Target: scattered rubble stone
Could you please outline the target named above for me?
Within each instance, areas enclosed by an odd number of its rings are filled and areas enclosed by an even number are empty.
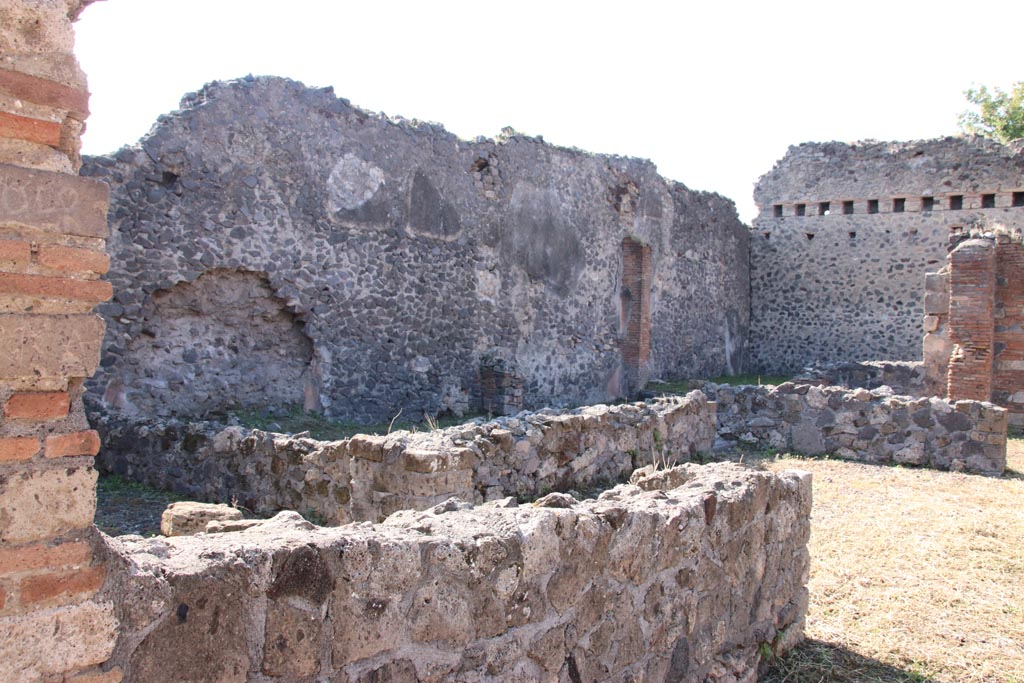
[[[227,505],[187,501],[181,501],[170,504],[165,510],[161,519],[161,533],[166,536],[185,536],[205,532],[208,523],[212,521],[237,521],[242,519],[242,511]]]

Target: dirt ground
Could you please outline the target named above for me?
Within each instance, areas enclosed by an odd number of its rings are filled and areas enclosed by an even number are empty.
[[[762,675],[762,683],[1024,683],[1024,439],[1012,438],[1008,448],[1009,470],[1000,478],[896,467],[881,467],[834,460],[811,460],[782,457],[765,462],[770,469],[801,469],[813,472],[814,504],[812,514],[810,601],[805,643]]]
[[[134,534],[145,536],[151,536],[160,534],[160,519],[163,511],[170,503],[183,499],[175,494],[132,482],[114,475],[101,475],[98,482],[95,522],[99,529],[111,536]]]

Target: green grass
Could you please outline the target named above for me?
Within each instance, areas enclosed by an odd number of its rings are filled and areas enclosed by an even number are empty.
[[[125,495],[148,496],[178,500],[185,500],[187,499],[174,493],[145,484],[130,480],[115,474],[104,474],[98,478],[97,489],[99,494],[114,495]]]
[[[645,387],[646,391],[668,394],[685,394],[690,391],[689,384],[689,380],[677,380],[679,381],[649,382]]]
[[[466,415],[459,417],[452,415],[445,415],[438,417],[426,416],[420,421],[401,420],[401,415],[393,422],[384,422],[372,424],[360,424],[334,420],[319,414],[307,412],[296,405],[283,410],[273,410],[266,408],[249,408],[232,411],[231,415],[236,418],[241,425],[249,428],[291,434],[308,432],[313,439],[329,441],[342,440],[357,434],[386,434],[392,431],[404,430],[417,431],[430,431],[462,424],[479,415]]]
[[[718,384],[724,384],[733,386],[750,385],[778,385],[791,380],[793,377],[753,374],[742,374],[731,376],[724,376],[710,379],[709,381]]]

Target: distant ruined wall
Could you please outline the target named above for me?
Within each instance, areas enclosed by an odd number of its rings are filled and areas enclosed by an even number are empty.
[[[923,315],[924,275],[944,263],[949,233],[991,223],[1024,228],[1024,154],[1020,144],[1008,146],[980,138],[949,138],[905,143],[811,143],[794,146],[756,186],[754,195],[760,211],[752,226],[750,248],[751,320],[750,367],[766,372],[789,373],[810,365],[869,360],[921,360],[920,327]]]
[[[757,471],[729,463],[651,472],[586,502],[555,495],[542,505],[515,506],[514,501],[498,501],[475,508],[447,504],[425,512],[400,512],[383,523],[317,529],[288,511],[248,531],[187,537],[109,539],[113,577],[104,592],[117,598],[123,622],[112,661],[124,670],[126,683],[187,680],[191,683],[332,681],[338,683],[376,683],[536,681],[695,681],[727,683],[755,681],[762,656],[782,654],[801,640],[807,604],[808,549],[811,479],[808,473]]]
[[[703,389],[717,404],[718,434],[724,438],[752,445],[812,456],[827,455],[877,464],[899,464],[1001,476],[1006,468],[1007,410],[990,403],[972,400],[950,400],[932,396],[916,398],[895,395],[887,388],[849,390],[843,387],[823,387],[787,382],[777,386],[731,386],[706,383]]]
[[[105,282],[108,190],[105,183],[78,177],[80,138],[90,105],[86,82],[73,53],[73,22],[88,0],[0,0],[0,681],[12,683],[118,683],[122,678],[118,669],[99,670],[113,649],[117,624],[113,602],[95,596],[108,575],[94,523],[96,476],[92,460],[100,445],[83,412],[83,382],[98,366],[104,325],[92,308],[111,296],[110,284]]]
[[[688,462],[694,455],[711,451],[716,434],[715,406],[698,391],[688,395],[614,406],[596,405],[565,412],[549,410],[486,421],[480,419],[444,430],[421,432],[396,431],[384,436],[357,435],[341,441],[327,442],[212,423],[104,416],[96,421],[104,442],[99,464],[105,470],[206,502],[234,503],[263,516],[282,510],[297,510],[330,524],[380,520],[400,509],[426,509],[453,497],[473,503],[505,497],[535,498],[552,491],[588,490],[626,479],[636,468],[656,463]]]
[[[793,378],[794,383],[828,386],[838,386],[850,389],[860,388],[873,389],[888,386],[894,394],[917,397],[928,396],[945,396],[945,390],[934,381],[929,368],[923,361],[865,361],[861,362],[835,363],[815,367]]]
[[[647,161],[589,154],[517,135],[468,143],[431,124],[392,119],[360,110],[326,91],[278,78],[249,78],[210,86],[185,98],[182,110],[163,117],[141,143],[108,157],[88,158],[83,173],[109,183],[112,194],[110,249],[115,298],[102,309],[108,323],[102,367],[90,391],[107,409],[129,414],[182,414],[192,389],[209,397],[192,407],[195,414],[247,401],[279,405],[298,402],[350,420],[372,421],[437,412],[591,403],[627,395],[649,377],[714,376],[743,368],[748,321],[747,233],[729,200],[664,180]],[[159,307],[167,293],[200,286],[212,274],[261,278],[284,318],[290,316],[313,349],[295,389],[284,396],[268,389],[242,393],[225,376],[243,374],[208,333],[188,340]],[[190,317],[245,319],[244,302],[233,296]],[[504,367],[497,386],[490,374],[496,357]],[[484,384],[509,394],[483,397]]]

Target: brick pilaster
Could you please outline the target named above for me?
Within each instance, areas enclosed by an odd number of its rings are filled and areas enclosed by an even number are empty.
[[[4,3],[0,30],[0,302],[0,680],[24,683],[77,680],[112,680],[118,676],[98,668],[112,652],[116,624],[112,605],[94,601],[107,570],[94,554],[95,471],[92,462],[100,443],[95,432],[89,429],[82,405],[82,382],[97,368],[104,324],[91,308],[111,295],[110,285],[99,278],[109,266],[104,247],[108,193],[104,184],[77,176],[81,125],[88,113],[88,92],[73,55],[72,19],[89,0],[14,0]]]
[[[1003,234],[996,237],[996,278],[994,314],[995,320],[992,401],[1010,410],[1011,423],[1019,426],[1024,425],[1024,245]]]
[[[991,401],[994,346],[993,314],[996,278],[995,273],[995,245],[990,239],[971,239],[960,244],[949,256],[949,337],[953,347],[948,373],[948,398],[955,400],[968,400]]]
[[[639,389],[641,372],[650,357],[650,299],[651,277],[651,248],[632,238],[626,238],[622,243],[622,276],[621,295],[624,323],[623,335],[620,346],[624,369],[626,394]]]

